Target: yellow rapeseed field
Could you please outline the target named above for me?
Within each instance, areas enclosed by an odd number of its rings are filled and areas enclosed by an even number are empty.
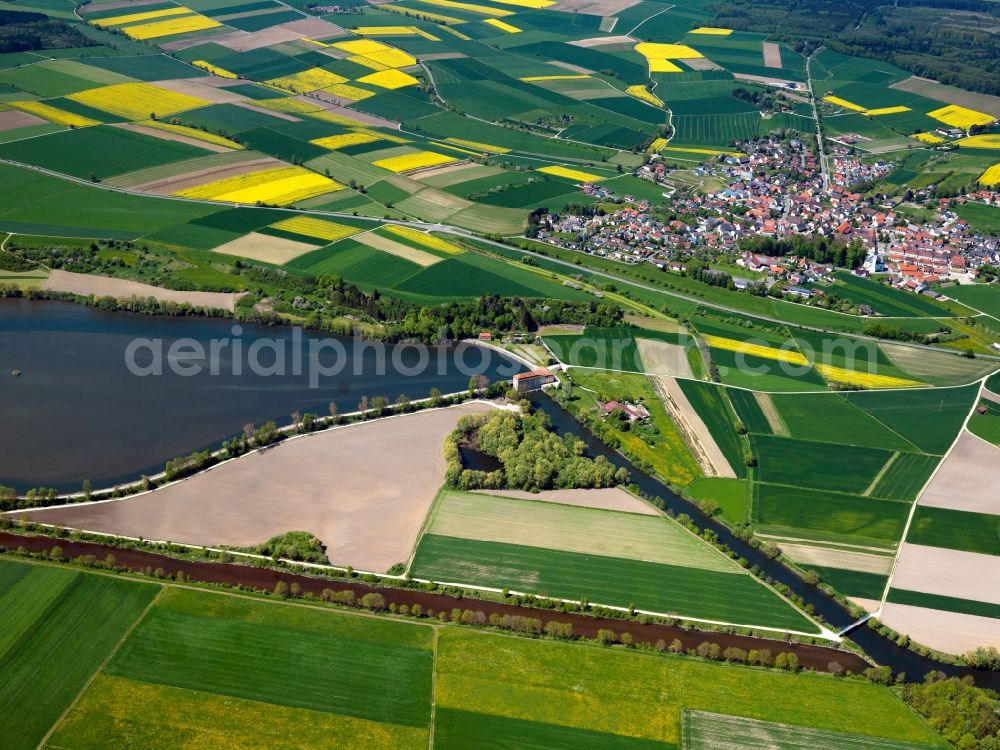
[[[445,26],[441,29],[447,32],[460,39],[466,41],[470,41],[473,39],[471,37],[449,26]],[[446,18],[444,17],[438,17],[441,18]]]
[[[388,69],[390,70],[378,71],[357,79],[358,82],[377,86],[383,88],[392,90],[414,85],[419,83],[418,79],[402,71],[394,69]]]
[[[158,120],[146,120],[139,123],[144,126],[181,135],[205,142],[233,149],[244,149],[243,145],[228,138],[198,129],[170,123],[163,122]]]
[[[258,202],[276,205],[287,205],[326,193],[344,189],[343,185],[300,167],[289,166],[270,169],[217,181],[179,191],[175,195],[184,197],[225,202],[253,204]]]
[[[310,143],[327,149],[334,150],[350,146],[374,142],[381,140],[379,136],[363,132],[349,132],[310,140]]]
[[[266,84],[296,92],[310,92],[330,86],[347,82],[347,78],[316,67],[290,75],[267,80]]]
[[[429,151],[420,151],[415,153],[391,157],[375,161],[373,165],[395,173],[401,173],[423,168],[445,164],[456,161],[455,157]]]
[[[669,141],[665,138],[655,138],[647,149],[648,152],[658,152],[666,146]]]
[[[978,178],[978,182],[983,185],[992,187],[1000,183],[1000,163],[991,166]]]
[[[203,15],[192,15],[125,27],[121,30],[128,36],[137,40],[157,39],[163,37],[220,27],[221,23]]]
[[[690,31],[689,33],[694,34],[725,36],[732,34],[732,29],[716,27],[700,27]]]
[[[658,107],[663,107],[663,102],[644,85],[632,85],[625,89],[626,93],[634,97]]]
[[[605,177],[561,166],[549,166],[536,169],[536,171],[546,174],[562,177],[580,182],[597,182],[606,179]]]
[[[100,124],[98,121],[74,113],[59,109],[51,105],[36,101],[14,101],[9,104],[16,109],[38,116],[59,125],[78,127],[83,127]]]
[[[286,219],[271,225],[272,228],[305,236],[334,242],[362,231],[358,228],[307,216]]]
[[[292,114],[308,114],[312,115],[323,110],[322,106],[316,103],[303,101],[299,99],[288,97],[281,97],[277,98],[256,100],[253,105],[256,106]]]
[[[474,149],[481,151],[497,153],[508,153],[511,149],[470,140],[450,137],[445,139],[446,142]]]
[[[559,75],[546,75],[522,77],[518,80],[525,82],[533,82],[559,80],[569,80],[588,79],[592,76],[585,74],[561,74]]]
[[[218,77],[229,79],[236,79],[240,77],[237,74],[217,66],[205,60],[194,60],[192,64],[200,68],[209,72]]]
[[[833,95],[827,95],[823,97],[825,101],[847,109],[859,112],[864,112],[865,108],[859,105]]]
[[[880,116],[901,113],[911,111],[909,107],[903,106],[890,106],[892,107],[887,107],[872,109],[867,109],[863,111],[863,114],[870,116]]]
[[[1000,134],[982,134],[963,138],[956,141],[957,145],[967,148],[984,149],[1000,149]]]
[[[863,373],[832,366],[816,363],[816,369],[829,381],[870,388],[899,388],[923,385],[916,381],[891,376]]]
[[[929,133],[918,133],[913,135],[910,137],[927,144],[934,145],[942,143],[946,140],[939,136]]]
[[[650,73],[663,72],[681,72],[681,68],[670,61],[676,59],[686,59],[703,58],[702,54],[696,50],[686,45],[676,44],[667,44],[642,42],[635,45],[635,51],[647,59]]]
[[[705,335],[704,339],[710,347],[788,363],[803,366],[809,365],[809,360],[800,352],[788,350],[710,335]]]
[[[354,101],[360,101],[375,95],[375,93],[366,89],[346,83],[326,87],[322,90],[334,96],[347,99]],[[312,116],[319,116],[317,113]]]
[[[464,249],[454,244],[440,238],[425,233],[419,230],[409,227],[397,225],[386,225],[384,228],[386,232],[402,237],[422,246],[428,248],[449,254],[455,255],[465,253]]]
[[[152,11],[140,12],[132,13],[99,19],[94,19],[90,20],[91,24],[98,27],[105,27],[116,26],[172,16],[191,14],[195,12],[185,7],[176,7]]]
[[[488,18],[483,21],[484,23],[509,33],[521,33],[523,30],[511,24],[499,20],[495,18]]]
[[[352,29],[353,33],[363,36],[420,36],[431,41],[441,41],[440,38],[422,29],[412,26],[365,26]]]
[[[349,41],[334,43],[333,46],[351,54],[360,55],[365,55],[374,52],[379,52],[390,47],[374,40],[351,40]]]
[[[66,98],[97,109],[134,120],[142,120],[149,119],[151,114],[161,117],[210,105],[209,101],[196,97],[167,90],[151,84],[138,82],[111,85],[69,94]]]
[[[991,115],[969,109],[956,105],[949,105],[927,113],[931,117],[953,127],[961,128],[966,130],[974,125],[986,125],[991,123],[995,118]]]
[[[470,3],[462,2],[455,0],[420,0],[422,4],[430,5],[467,11],[495,17],[501,17],[513,15],[513,11],[502,10],[497,8]]]

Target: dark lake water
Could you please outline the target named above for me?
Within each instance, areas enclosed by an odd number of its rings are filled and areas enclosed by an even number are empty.
[[[243,326],[227,319],[171,318],[105,312],[81,305],[48,301],[0,300],[0,484],[24,490],[37,485],[77,491],[86,478],[97,488],[137,478],[140,474],[160,472],[166,459],[207,447],[218,447],[222,439],[239,433],[245,423],[290,422],[292,410],[327,416],[331,400],[341,413],[356,410],[362,397],[386,396],[392,402],[402,393],[414,400],[426,397],[434,386],[445,394],[466,389],[472,372],[484,372],[491,381],[512,376],[521,367],[490,350],[468,345],[425,347],[409,344],[392,345],[309,333],[286,327]]]

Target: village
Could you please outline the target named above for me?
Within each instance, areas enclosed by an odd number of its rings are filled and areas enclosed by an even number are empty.
[[[968,283],[977,277],[979,267],[1000,263],[1000,239],[976,232],[952,210],[955,202],[972,201],[1000,204],[998,192],[983,189],[958,198],[934,198],[932,189],[907,198],[938,206],[928,219],[915,218],[929,212],[915,206],[909,211],[899,198],[865,193],[894,169],[890,161],[863,159],[848,145],[834,144],[829,155],[829,184],[826,188],[814,148],[799,139],[771,135],[737,144],[734,152],[713,157],[690,170],[675,170],[656,155],[635,174],[662,187],[665,205],[653,207],[648,200],[635,201],[622,195],[623,207],[608,214],[550,214],[545,216],[537,237],[549,243],[630,264],[649,263],[664,271],[685,272],[687,260],[724,261],[739,267],[730,273],[732,284],[739,290],[761,283],[775,292],[807,299],[822,292],[805,284],[826,279],[835,267],[853,267],[858,275],[886,274],[891,283],[910,291],[936,297],[933,284],[948,280]],[[601,202],[613,195],[606,186],[588,185],[583,189]],[[679,171],[695,181],[696,189],[677,179]],[[794,252],[808,246],[808,252]]]

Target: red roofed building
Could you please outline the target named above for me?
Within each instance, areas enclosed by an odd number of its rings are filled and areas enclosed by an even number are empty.
[[[527,372],[515,374],[513,378],[513,384],[518,393],[524,393],[540,389],[542,386],[556,381],[555,377],[547,368],[541,368]]]

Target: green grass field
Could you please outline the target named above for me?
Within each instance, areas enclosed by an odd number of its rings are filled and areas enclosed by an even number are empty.
[[[889,591],[886,601],[912,606],[991,618],[1000,619],[1000,604],[918,592],[894,588]]]
[[[814,632],[815,626],[783,600],[749,576],[674,565],[558,551],[520,545],[479,541],[425,534],[419,542],[411,568],[413,576],[444,582],[466,583],[576,600],[586,598],[592,602],[659,612],[672,612],[683,616]]]
[[[802,565],[808,570],[815,570],[820,576],[822,581],[832,586],[846,596],[856,597],[880,600],[884,591],[888,576],[881,574],[841,569],[830,567],[811,565]]]
[[[916,446],[855,406],[838,394],[827,393],[793,395],[775,394],[770,397],[792,437],[796,439],[902,451],[916,450]]]
[[[908,503],[880,500],[862,496],[819,490],[803,489],[797,486],[784,486],[757,484],[754,505],[754,521],[760,531],[785,536],[820,540],[841,541],[879,546],[891,546],[899,542],[909,510]]]
[[[906,539],[910,543],[1000,556],[1000,515],[994,515],[918,505]]]
[[[972,407],[979,385],[975,384],[963,387],[910,390],[886,392],[853,392],[846,395],[847,399],[926,452],[941,455],[947,451]]]
[[[896,500],[914,500],[927,482],[939,463],[939,457],[924,454],[900,453],[895,459],[871,490],[870,494],[875,497]]]
[[[763,482],[851,493],[863,493],[876,477],[893,454],[887,450],[792,439],[775,436],[754,436],[752,441],[758,460],[757,478]]]
[[[943,747],[935,734],[888,689],[865,682],[720,664],[679,656],[516,637],[469,628],[361,615],[304,604],[135,582],[91,572],[0,560],[0,695],[8,708],[0,718],[5,748],[35,747],[52,726],[46,749],[72,748],[173,750],[178,747],[216,747],[222,750],[264,746],[283,750],[304,747],[410,749],[431,747],[569,750],[680,750],[685,708],[837,732]],[[437,714],[430,740],[431,702]],[[59,717],[93,677],[69,712]],[[363,717],[374,714],[389,714],[389,721]],[[106,668],[98,669],[118,645]]]
[[[822,730],[782,723],[747,720],[746,718],[706,712],[686,711],[683,718],[683,747],[687,750],[795,750],[806,747],[816,750],[837,750],[848,747],[858,750],[928,750],[939,745],[932,745],[863,737],[853,733]]]
[[[145,682],[282,705],[416,727],[426,726],[429,715],[431,659],[431,631],[426,628],[410,628],[400,623],[329,617],[322,612],[173,589],[169,590],[104,669],[107,675]]]
[[[61,569],[35,566],[23,563],[0,561],[0,704],[5,708],[0,714],[0,732],[6,748],[35,748],[159,591],[157,586]]]
[[[584,554],[631,559],[737,574],[742,572],[738,566],[694,535],[674,522],[661,516],[582,507],[538,500],[509,498],[500,496],[444,490],[437,499],[426,526],[426,533],[472,540],[497,542]]]
[[[863,682],[837,680],[811,675],[770,675],[766,672],[676,658],[598,649],[574,649],[570,645],[445,629],[439,641],[436,698],[438,708],[517,720],[514,724],[487,723],[480,737],[491,731],[501,733],[492,747],[510,747],[501,740],[509,732],[518,732],[526,721],[592,731],[681,748],[681,720],[684,707],[761,720],[792,723],[801,726],[941,747],[946,745],[892,693]],[[620,747],[590,743],[580,747]],[[561,749],[576,745],[554,745]]]
[[[728,401],[727,388],[700,381],[680,380],[678,382],[694,409],[702,418],[715,441],[737,476],[741,478],[746,476],[746,467],[741,439],[736,431],[732,406]]]

